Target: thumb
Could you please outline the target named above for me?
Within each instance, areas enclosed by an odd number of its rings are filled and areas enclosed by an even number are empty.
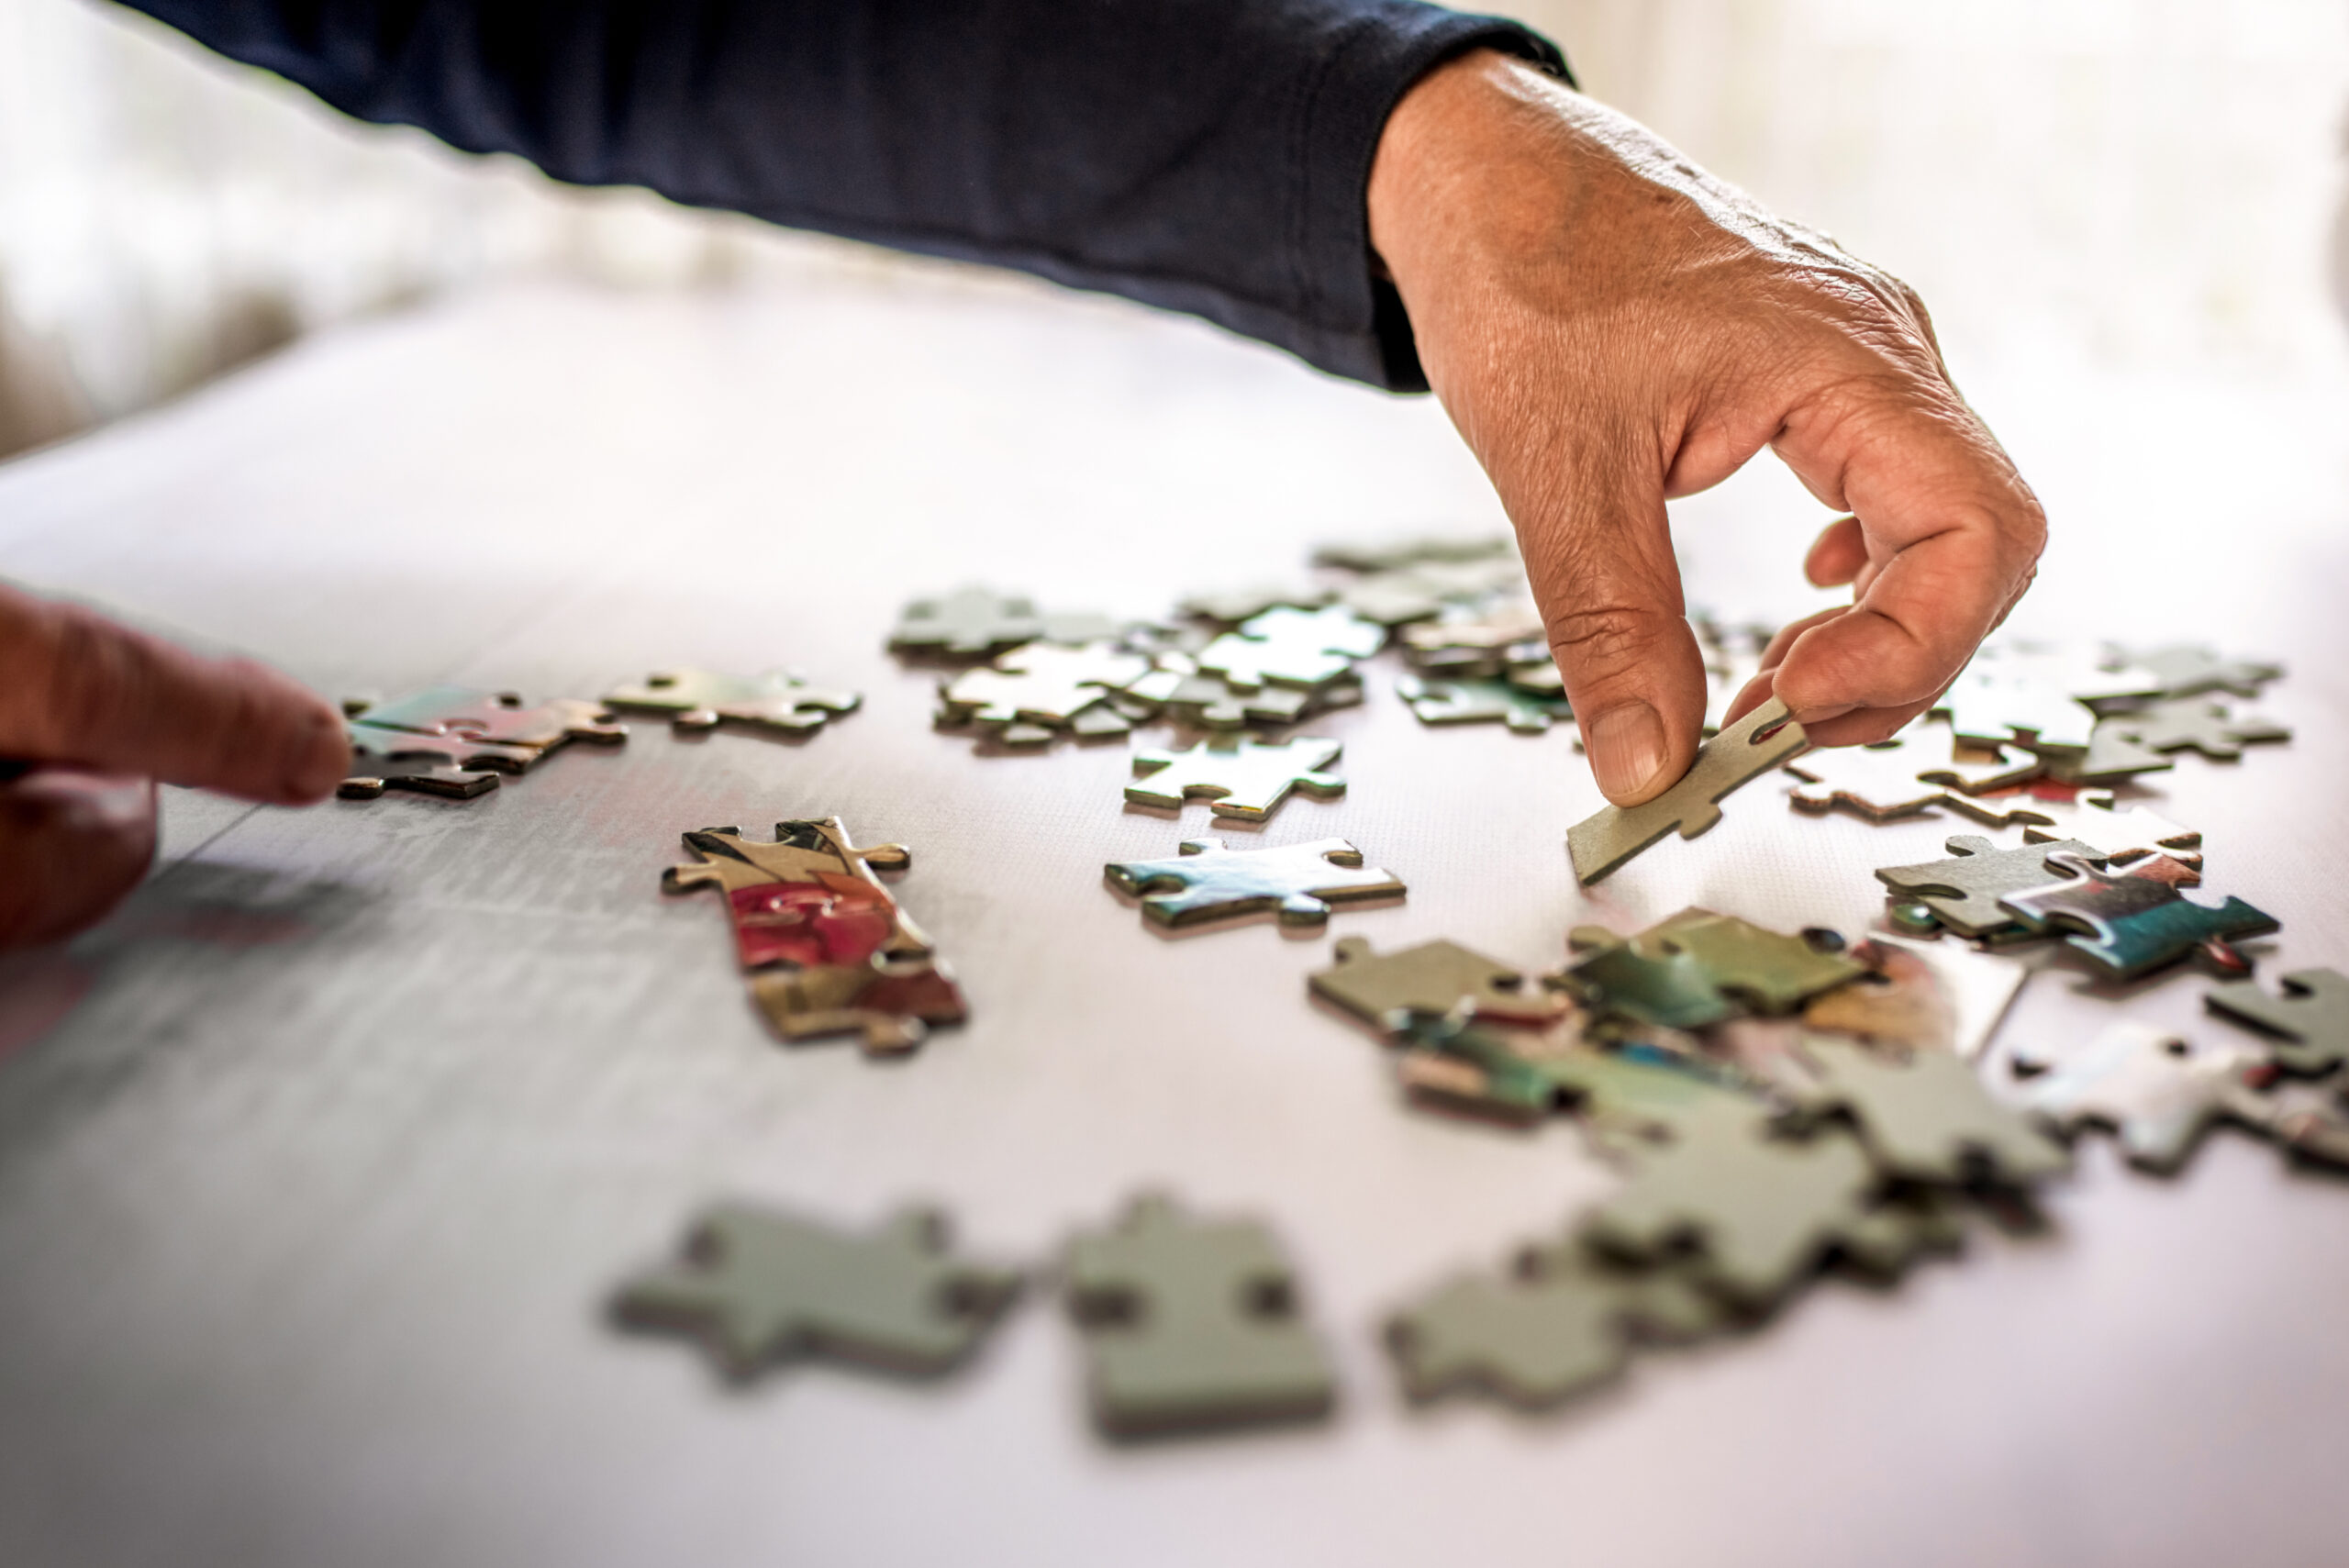
[[[1579,440],[1557,454],[1541,507],[1518,520],[1528,572],[1597,782],[1609,799],[1619,806],[1636,805],[1665,790],[1685,773],[1696,751],[1706,700],[1706,679],[1700,653],[1687,622],[1677,565],[1671,546],[1660,462],[1639,462],[1642,443],[1631,440]]]

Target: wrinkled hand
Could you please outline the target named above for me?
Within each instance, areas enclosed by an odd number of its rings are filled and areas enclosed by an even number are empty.
[[[1430,382],[1493,482],[1517,528],[1533,588],[1600,788],[1618,805],[1649,799],[1682,776],[1698,743],[1707,690],[1701,658],[1686,619],[1664,501],[1713,486],[1769,445],[1820,501],[1849,515],[1827,526],[1805,562],[1812,584],[1854,585],[1855,601],[1786,628],[1731,713],[1742,715],[1775,691],[1821,745],[1880,740],[1931,705],[2029,585],[2044,537],[2044,515],[2010,462],[1951,384],[1922,305],[1907,286],[1713,179],[1638,125],[1519,61],[1480,51],[1442,66],[1405,95],[1382,135],[1368,191],[1372,241],[1403,297]]]
[[[26,945],[64,936],[99,919],[140,880],[155,851],[157,781],[214,789],[262,803],[298,804],[322,798],[343,777],[350,759],[340,717],[332,707],[286,677],[255,662],[199,657],[73,605],[47,601],[0,585],[0,758],[11,759],[0,785],[0,947]]]

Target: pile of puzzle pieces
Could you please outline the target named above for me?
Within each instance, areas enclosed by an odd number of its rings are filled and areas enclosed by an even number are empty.
[[[1445,1281],[1391,1316],[1386,1335],[1407,1390],[1415,1399],[1476,1392],[1531,1408],[1554,1404],[1614,1375],[1641,1343],[1677,1343],[1749,1325],[1776,1311],[1830,1264],[1883,1279],[1960,1241],[1964,1213],[2029,1214],[2031,1189],[2069,1165],[2063,1144],[1986,1092],[1971,1062],[2021,983],[2021,968],[1998,957],[1889,938],[1847,947],[1831,931],[1785,936],[1709,910],[1690,909],[1626,940],[1597,928],[1576,930],[1571,962],[1539,980],[1449,941],[1378,955],[1359,940],[1340,943],[1333,966],[1309,977],[1312,995],[1388,1040],[1404,1092],[1419,1105],[1520,1124],[1564,1115],[1627,1176],[1622,1189],[1557,1235],[1526,1244],[1508,1270]]]

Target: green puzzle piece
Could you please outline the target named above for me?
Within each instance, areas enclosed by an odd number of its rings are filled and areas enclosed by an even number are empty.
[[[627,1324],[686,1332],[697,1337],[728,1375],[742,1380],[774,1362],[803,1356],[831,1356],[913,1375],[941,1374],[963,1360],[1011,1300],[1020,1284],[1016,1273],[956,1262],[946,1255],[945,1222],[930,1210],[905,1210],[869,1235],[840,1231],[784,1213],[732,1204],[715,1207],[695,1223],[685,1261],[630,1281],[618,1295],[615,1310]]]
[[[1067,1250],[1064,1275],[1071,1311],[1085,1331],[1092,1409],[1097,1425],[1110,1435],[1129,1438],[1237,1425],[1319,1418],[1333,1407],[1336,1380],[1327,1353],[1301,1317],[1293,1273],[1269,1231],[1252,1221],[1190,1218],[1163,1195],[1137,1199],[1115,1228],[1079,1236]]]

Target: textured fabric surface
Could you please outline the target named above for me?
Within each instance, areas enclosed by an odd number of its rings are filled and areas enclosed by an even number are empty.
[[[1395,389],[1425,388],[1400,302],[1374,276],[1364,195],[1377,139],[1394,102],[1432,64],[1478,44],[1509,49],[1564,72],[1556,49],[1520,25],[1398,0],[838,0],[560,3],[543,0],[137,0],[141,8],[226,54],[280,72],[359,118],[418,126],[467,151],[518,153],[565,182],[645,185],[675,200],[942,256],[987,261],[1191,313],[1292,350],[1322,369]]]

